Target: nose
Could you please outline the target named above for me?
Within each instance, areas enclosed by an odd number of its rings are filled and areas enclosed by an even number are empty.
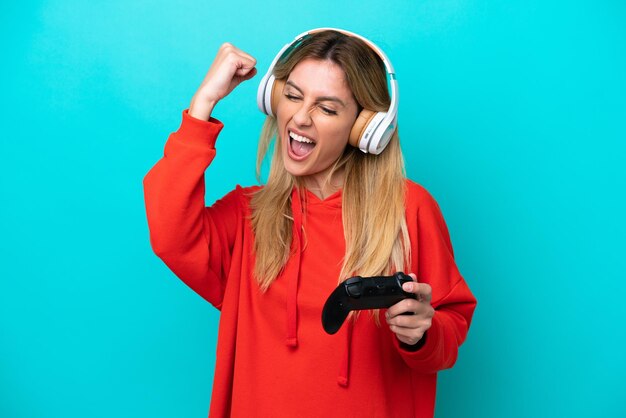
[[[301,103],[299,107],[293,116],[293,119],[296,124],[302,126],[306,126],[311,124],[311,118],[310,111],[308,107],[305,103]]]

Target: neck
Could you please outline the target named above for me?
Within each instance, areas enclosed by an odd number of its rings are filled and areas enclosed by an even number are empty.
[[[306,188],[322,200],[326,199],[329,196],[341,189],[344,179],[344,171],[343,168],[334,173],[329,182],[325,182],[327,174],[324,172],[304,177],[304,184]]]

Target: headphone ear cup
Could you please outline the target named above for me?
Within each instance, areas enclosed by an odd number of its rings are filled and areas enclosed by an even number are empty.
[[[349,138],[349,144],[356,148],[359,148],[359,144],[362,136],[366,129],[369,124],[378,112],[376,112],[366,109],[362,109],[355,122],[351,130]]]
[[[275,118],[277,114],[277,106],[285,84],[285,80],[278,80],[274,79],[271,91],[271,108],[272,114]]]

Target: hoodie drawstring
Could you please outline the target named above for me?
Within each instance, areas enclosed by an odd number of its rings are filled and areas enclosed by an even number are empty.
[[[302,238],[302,206],[297,187],[294,187],[292,192],[291,201],[292,207],[293,225],[292,240],[295,245],[295,259],[292,263],[296,270],[288,272],[287,305],[287,338],[286,342],[289,347],[297,347],[298,343],[297,336],[297,294],[301,268]]]
[[[304,215],[301,198],[296,187],[292,191],[291,199],[293,222],[293,244],[295,247],[295,257],[286,273],[288,281],[287,290],[287,330],[286,345],[294,348],[298,346],[297,309],[297,295],[300,278],[303,244],[302,242],[304,225],[303,221]],[[340,386],[347,387],[349,382],[350,361],[351,353],[351,346],[353,327],[353,321],[351,317],[344,324],[345,329],[346,327],[344,352],[339,367],[339,371],[337,381]]]
[[[340,386],[347,387],[349,382],[350,361],[351,349],[352,334],[353,328],[353,321],[351,318],[346,320],[344,324],[347,328],[346,330],[345,345],[344,353],[340,367],[338,378],[338,383]]]

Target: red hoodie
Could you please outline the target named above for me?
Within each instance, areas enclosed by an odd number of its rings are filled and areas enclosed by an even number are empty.
[[[164,156],[144,177],[145,201],[152,248],[171,270],[192,289],[221,311],[213,389],[209,417],[434,417],[437,371],[453,366],[469,328],[476,301],[456,266],[448,230],[438,205],[426,189],[406,179],[406,216],[413,256],[409,272],[417,273],[418,281],[430,284],[435,312],[430,328],[416,350],[400,342],[385,321],[383,308],[379,327],[369,313],[363,311],[356,322],[346,321],[337,334],[327,335],[322,328],[321,313],[325,300],[336,286],[345,250],[342,222],[342,191],[322,200],[307,190],[302,197],[295,188],[291,196],[294,221],[292,249],[296,252],[266,293],[262,293],[252,277],[254,266],[254,237],[250,221],[249,194],[262,186],[236,188],[210,207],[205,207],[205,171],[216,155],[215,142],[224,124],[212,117],[207,121],[192,118],[185,109],[179,130],[171,134],[165,146]]]

